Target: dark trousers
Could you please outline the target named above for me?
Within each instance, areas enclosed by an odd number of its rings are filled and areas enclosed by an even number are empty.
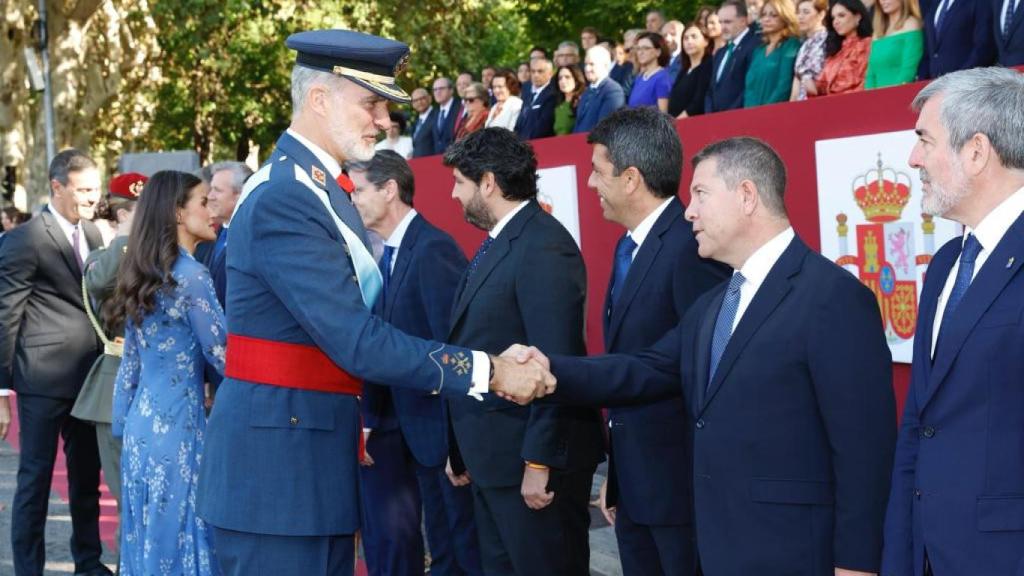
[[[372,576],[387,576],[422,575],[424,570],[424,556],[421,519],[425,528],[432,560],[430,573],[434,576],[482,575],[475,526],[473,522],[472,493],[468,487],[457,488],[451,485],[442,467],[429,467],[418,464],[399,430],[373,431],[367,444],[367,451],[374,461],[374,465],[360,468],[362,508],[362,538],[368,572]]]
[[[42,574],[45,562],[45,547],[44,532],[59,437],[63,439],[67,468],[72,531],[70,546],[76,573],[100,568],[102,551],[99,533],[99,495],[100,463],[95,430],[88,424],[69,415],[75,400],[26,395],[18,395],[17,405],[20,428],[20,453],[16,491],[12,507],[12,544],[14,568],[16,576],[37,576]]]
[[[645,525],[634,523],[629,511],[620,500],[616,508],[615,530],[623,576],[693,576],[696,572],[696,557],[693,527],[682,525]]]
[[[548,489],[556,494],[552,503],[541,510],[532,510],[526,506],[518,486],[494,488],[484,488],[474,485],[475,517],[478,528],[483,566],[487,576],[589,576],[589,526],[590,520],[588,506],[593,470],[586,472],[552,472]]]
[[[314,576],[352,576],[354,572],[355,544],[353,535],[325,536],[279,536],[231,531],[211,526],[216,558],[224,576],[268,576],[291,575]]]

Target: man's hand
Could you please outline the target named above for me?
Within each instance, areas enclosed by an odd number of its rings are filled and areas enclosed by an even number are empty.
[[[527,346],[520,344],[514,344],[504,351],[501,356],[504,358],[513,358],[517,363],[524,364],[532,360],[536,361],[546,370],[550,370],[550,361],[538,348],[531,346]]]
[[[0,440],[6,439],[10,427],[11,419],[10,396],[0,396]]]
[[[836,567],[835,570],[835,576],[877,576],[877,573],[864,572],[860,571],[849,570]]]
[[[527,464],[524,468],[524,473],[521,488],[521,493],[525,502],[530,509],[537,510],[542,509],[551,504],[554,498],[554,493],[546,491],[550,475],[550,470],[546,468],[538,468]]]
[[[606,477],[600,488],[598,497],[600,510],[609,524],[614,526],[616,517],[616,507],[607,507],[607,491],[608,481]]]
[[[375,462],[369,453],[367,446],[372,430],[373,429],[367,428],[362,429],[364,452],[363,457],[359,463],[362,466],[373,466]]]
[[[491,356],[490,358],[494,372],[494,377],[490,384],[490,391],[502,398],[524,406],[533,400],[554,392],[556,384],[556,379],[546,368],[536,361],[520,363],[513,359]]]
[[[467,469],[463,474],[456,475],[453,470],[450,459],[448,459],[446,466],[446,474],[452,485],[457,487],[466,486],[471,483],[471,478]]]

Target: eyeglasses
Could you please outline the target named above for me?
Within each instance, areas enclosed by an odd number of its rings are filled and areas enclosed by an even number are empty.
[[[655,48],[651,46],[636,46],[633,50],[640,51],[645,51],[654,50]]]
[[[464,100],[466,102],[472,102],[481,101],[481,98],[477,97],[473,96],[475,97],[465,97]]]

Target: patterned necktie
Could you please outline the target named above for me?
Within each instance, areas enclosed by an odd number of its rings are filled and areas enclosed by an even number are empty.
[[[72,246],[75,258],[80,272],[84,269],[84,264],[81,253],[80,229],[80,225],[75,225],[72,236]]]
[[[1016,11],[1015,6],[1018,0],[1006,0],[1006,6],[1002,31],[1002,35],[1004,42],[1009,39],[1010,32]]]
[[[976,259],[982,247],[973,234],[968,234],[959,259],[959,265],[953,287],[947,300],[940,327],[938,341],[940,341],[944,333],[948,332],[954,313],[969,287],[973,278]]]
[[[732,334],[735,317],[738,310],[742,286],[746,279],[740,272],[735,272],[728,285],[716,322],[713,335],[711,354],[711,360],[708,381],[708,387],[713,380],[718,366]]]
[[[466,277],[468,281],[476,270],[480,262],[490,247],[493,243],[494,239],[488,235],[476,252],[468,267]]]
[[[381,308],[383,308],[386,302],[386,297],[390,281],[391,269],[391,264],[395,250],[394,246],[385,245],[383,251],[382,255],[379,261],[379,266],[382,278],[382,286],[380,300]]]
[[[618,243],[615,251],[615,255],[611,299],[609,306],[608,313],[610,315],[621,294],[632,260],[632,254],[638,245],[632,239],[629,234],[625,234]]]

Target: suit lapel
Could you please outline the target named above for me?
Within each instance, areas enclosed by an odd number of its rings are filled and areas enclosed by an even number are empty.
[[[277,150],[293,158],[301,169],[309,171],[310,180],[326,192],[331,205],[337,215],[361,240],[369,250],[370,247],[363,224],[347,193],[342,189],[313,152],[308,149],[286,132],[279,139],[277,143]]]
[[[738,358],[749,341],[791,290],[790,278],[799,272],[804,258],[809,250],[799,238],[795,238],[772,268],[745,311],[728,342],[713,379],[710,383],[702,410],[712,401]]]
[[[55,244],[62,257],[69,269],[75,277],[81,278],[81,271],[78,265],[73,249],[60,225],[50,211],[51,210],[48,206],[40,214],[46,229],[47,233]]]
[[[614,307],[609,323],[610,337],[606,339],[610,347],[614,340],[621,326],[625,314],[661,249],[663,244],[661,237],[668,230],[675,219],[682,217],[682,211],[678,199],[673,198],[658,219],[640,247],[635,258],[631,264],[622,289],[622,293]]]
[[[922,410],[945,378],[973,328],[1010,281],[1019,271],[1024,261],[1024,214],[1022,214],[1009,229],[975,277],[947,325],[948,333],[942,334],[935,355],[934,364],[921,406]]]
[[[387,304],[385,312],[385,319],[390,320],[394,307],[394,303],[412,259],[414,248],[423,224],[423,219],[417,214],[409,224],[401,243],[397,259],[394,264],[389,281],[387,294],[385,300]]]
[[[471,277],[466,281],[453,310],[450,325],[453,330],[476,293],[501,260],[509,253],[512,242],[518,237],[527,221],[540,209],[535,200],[531,200],[528,205],[512,218],[499,234],[478,264]]]

